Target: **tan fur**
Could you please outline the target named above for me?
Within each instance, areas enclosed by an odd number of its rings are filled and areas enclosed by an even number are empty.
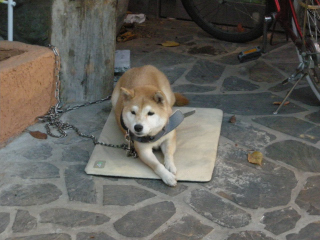
[[[120,119],[122,115],[126,126],[137,136],[153,136],[160,132],[167,122],[172,112],[172,107],[175,103],[179,106],[185,105],[189,102],[182,94],[173,93],[171,89],[170,84],[167,78],[163,73],[153,66],[148,65],[138,68],[133,68],[127,71],[119,80],[112,94],[112,104],[115,112],[115,116],[118,124],[123,133],[126,131],[121,127]],[[175,129],[155,142],[149,143],[145,143],[135,142],[134,145],[140,159],[156,172],[155,173],[161,177],[164,182],[170,186],[176,186],[176,168],[173,161],[173,157],[176,147],[176,131]],[[153,153],[152,149],[160,147],[164,155],[164,166],[159,162]]]
[[[174,93],[176,101],[175,101],[174,105],[177,106],[184,106],[189,104],[189,100],[181,94],[179,93]]]

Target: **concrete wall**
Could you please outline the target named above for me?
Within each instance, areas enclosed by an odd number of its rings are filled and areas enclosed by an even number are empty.
[[[143,13],[147,15],[149,17],[166,17],[173,18],[190,20],[191,19],[185,10],[182,4],[181,0],[131,0],[129,3],[128,10],[133,12],[136,13]]]
[[[88,101],[99,99],[107,96],[112,93],[114,59],[116,32],[120,28],[127,9],[128,0],[20,0],[16,0],[17,5],[14,9],[14,40],[26,43],[45,46],[49,43],[54,45],[60,50],[61,60],[61,98],[64,103]],[[5,40],[7,37],[7,5],[0,3],[0,34]]]
[[[15,0],[16,5],[13,9],[14,13],[13,17],[14,29],[14,41],[18,41],[30,44],[34,44],[44,46],[48,45],[50,42],[49,36],[51,23],[51,8],[53,0]],[[0,4],[0,36],[7,40],[7,4]]]
[[[159,10],[158,5],[158,1],[160,0],[131,0],[130,2],[129,0],[128,10],[133,12],[134,13],[143,13],[147,15],[149,17],[157,17]]]

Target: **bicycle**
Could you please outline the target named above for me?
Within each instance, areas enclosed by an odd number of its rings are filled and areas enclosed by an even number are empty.
[[[288,93],[280,106],[274,113],[277,114],[282,105],[301,79],[306,78],[313,92],[320,101],[320,59],[319,55],[320,51],[319,41],[320,33],[320,0],[217,0],[182,0],[184,7],[194,22],[211,35],[218,39],[231,42],[247,42],[263,36],[263,50],[266,46],[267,36],[267,31],[273,21],[274,28],[277,22],[284,30],[286,34],[294,43],[298,52],[298,56],[301,63],[297,68],[297,72],[283,82],[296,82]]]

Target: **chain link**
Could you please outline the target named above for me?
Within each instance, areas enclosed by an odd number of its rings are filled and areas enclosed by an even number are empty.
[[[90,102],[87,102],[83,104],[67,108],[68,109],[62,110],[61,109],[62,113],[63,113],[74,110],[84,107],[95,104],[101,103],[103,102],[111,99],[111,95],[110,95],[105,98],[98,100]]]
[[[60,65],[61,67],[60,55],[56,47],[50,44],[48,46],[53,52],[55,56],[55,63],[54,72],[54,76],[56,80],[55,87],[55,96],[57,103],[56,101],[55,110],[57,113],[60,107],[60,83],[61,85],[60,78]]]
[[[60,92],[60,87],[61,83],[59,73],[60,75],[60,63],[61,65],[59,50],[54,46],[49,44],[49,47],[53,52],[55,56],[55,65],[54,74],[56,82],[55,85],[55,97],[57,102],[56,105],[51,107],[46,115],[38,117],[38,120],[44,123],[46,123],[45,128],[49,136],[56,138],[63,138],[67,136],[66,130],[70,129],[75,131],[80,137],[87,138],[91,139],[95,145],[100,145],[108,147],[123,149],[127,151],[127,156],[131,156],[135,157],[137,156],[132,145],[131,139],[126,139],[128,142],[128,144],[122,144],[118,145],[105,143],[103,142],[99,142],[95,136],[82,133],[77,127],[66,122],[61,122],[60,118],[62,114],[80,108],[95,104],[101,103],[111,99],[110,95],[105,98],[98,100],[71,107],[65,109],[61,109]],[[51,129],[55,129],[60,134],[54,134]]]

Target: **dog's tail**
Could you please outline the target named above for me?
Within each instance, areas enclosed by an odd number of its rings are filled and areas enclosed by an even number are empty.
[[[179,93],[174,93],[175,97],[176,100],[174,105],[177,106],[182,106],[187,105],[189,104],[189,100],[186,97]]]

